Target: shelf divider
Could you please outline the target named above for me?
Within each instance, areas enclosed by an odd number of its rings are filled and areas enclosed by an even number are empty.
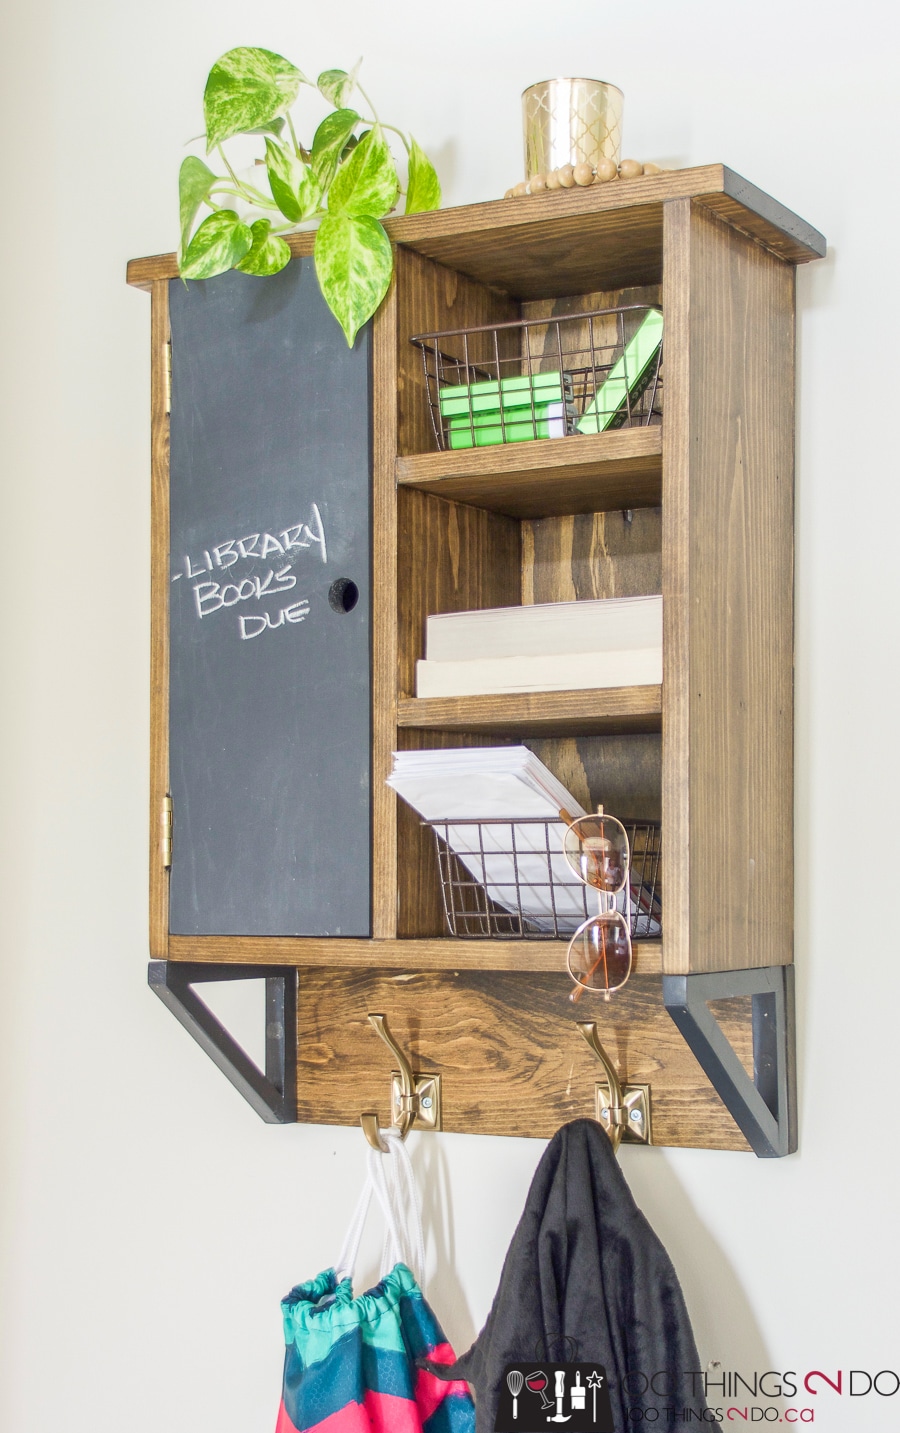
[[[486,448],[414,454],[396,459],[397,484],[519,518],[534,518],[576,513],[655,507],[661,503],[662,461],[662,427],[657,425],[590,435],[575,435]]]
[[[406,728],[505,734],[546,732],[563,736],[660,732],[662,716],[662,688],[658,684],[633,687],[432,698],[401,698],[398,704],[398,726]]]

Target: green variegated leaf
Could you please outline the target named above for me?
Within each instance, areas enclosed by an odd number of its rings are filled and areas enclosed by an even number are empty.
[[[273,198],[281,211],[288,220],[294,223],[299,222],[302,216],[302,211],[298,195],[298,188],[304,166],[299,163],[292,149],[280,145],[267,138],[266,143],[266,162],[269,181]]]
[[[373,217],[342,214],[326,214],[317,232],[315,244],[315,265],[320,286],[327,303],[339,322],[351,347],[360,328],[378,308],[390,284],[393,266],[391,246],[383,227]]]
[[[254,135],[265,135],[272,134],[279,138],[286,124],[284,116],[279,116],[267,123],[246,131],[246,133]]]
[[[317,82],[318,89],[323,96],[338,109],[342,108],[355,87],[357,77],[361,61],[360,59],[350,73],[338,69],[328,70],[319,75]]]
[[[301,220],[305,220],[314,216],[321,211],[323,192],[320,182],[310,166],[303,166],[302,175],[297,191],[301,209]]]
[[[266,219],[259,219],[251,226],[252,246],[246,256],[234,266],[243,273],[259,276],[264,276],[277,273],[289,263],[291,255],[289,246],[280,236],[270,234],[271,226],[270,221]]]
[[[236,212],[227,208],[211,214],[198,228],[184,254],[179,267],[182,278],[204,279],[222,273],[239,263],[249,251],[253,242],[253,236],[249,227],[240,221]]]
[[[207,198],[211,188],[216,181],[216,176],[201,159],[193,156],[187,156],[182,163],[179,174],[180,240],[179,255],[183,254],[187,247],[191,229],[201,204]]]
[[[215,63],[208,77],[204,94],[204,111],[206,124],[207,154],[217,144],[237,133],[268,125],[274,118],[293,104],[301,83],[309,83],[299,70],[282,57],[265,49],[240,47],[227,52]]]
[[[292,148],[281,146],[266,140],[266,163],[272,195],[281,211],[291,222],[299,222],[314,215],[318,210],[321,197],[321,187],[313,171],[297,158]]]
[[[339,109],[320,123],[314,138],[310,158],[311,165],[323,189],[327,187],[333,176],[342,153],[355,127],[360,121],[360,117],[353,109]]]
[[[367,136],[360,141],[334,177],[329,190],[328,201],[329,213],[377,219],[388,213],[395,203],[400,188],[394,161],[380,125],[376,124]]]
[[[438,176],[431,162],[416,141],[412,138],[409,159],[408,179],[405,212],[411,214],[433,210],[440,207],[441,199],[441,188]]]

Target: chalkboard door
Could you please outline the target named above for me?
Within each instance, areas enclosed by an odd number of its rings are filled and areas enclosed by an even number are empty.
[[[368,327],[351,350],[320,295],[311,259],[304,258],[264,280],[232,272],[207,281],[169,286],[172,345],[170,591],[170,778],[174,819],[169,928],[175,934],[351,936],[370,935],[370,352]]]

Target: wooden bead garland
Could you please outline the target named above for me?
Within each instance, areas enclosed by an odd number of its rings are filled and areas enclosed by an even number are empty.
[[[596,183],[605,183],[617,179],[628,179],[644,175],[653,175],[663,172],[660,166],[651,162],[643,164],[637,160],[625,159],[617,166],[613,160],[604,158],[592,167],[586,163],[568,164],[544,174],[538,174],[528,181],[522,181],[506,191],[504,198],[516,197],[563,188],[586,187]]]

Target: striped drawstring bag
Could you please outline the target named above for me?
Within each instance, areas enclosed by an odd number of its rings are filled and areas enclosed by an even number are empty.
[[[367,1179],[336,1267],[292,1289],[282,1304],[286,1348],[282,1397],[275,1433],[475,1433],[474,1407],[466,1382],[441,1381],[421,1366],[424,1360],[450,1364],[456,1358],[418,1284],[424,1267],[424,1248],[419,1207],[409,1155],[400,1137],[390,1129],[380,1132],[389,1152],[368,1151]],[[365,1293],[354,1297],[351,1280],[373,1191],[386,1219],[381,1281]]]

